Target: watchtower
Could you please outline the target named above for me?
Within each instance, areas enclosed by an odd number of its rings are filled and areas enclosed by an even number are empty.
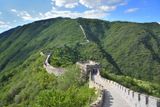
[[[79,65],[81,69],[81,72],[83,76],[86,76],[86,78],[90,76],[88,75],[91,74],[90,77],[91,75],[91,79],[93,79],[93,75],[97,75],[98,72],[99,74],[100,64],[99,63],[92,61],[87,61],[85,62],[77,62],[77,65]]]

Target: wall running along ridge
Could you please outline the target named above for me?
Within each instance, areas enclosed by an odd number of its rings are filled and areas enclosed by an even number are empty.
[[[131,107],[160,107],[160,98],[155,97],[146,95],[141,93],[136,92],[125,87],[116,82],[106,79],[100,76],[99,71],[99,64],[95,62],[91,61],[86,62],[88,63],[79,63],[78,61],[77,65],[79,65],[82,71],[83,72],[84,72],[89,75],[89,87],[91,88],[95,87],[95,88],[100,90],[102,91],[98,98],[95,102],[91,104],[91,107],[100,107],[102,106],[104,93],[103,90],[106,88],[104,88],[107,84],[113,87],[113,91],[114,90],[118,91],[121,96],[130,106]],[[91,72],[94,70],[92,69],[97,69],[98,73],[96,75],[92,75]],[[100,81],[99,83],[97,82]]]
[[[96,78],[102,79],[101,80],[102,82],[101,85],[103,86],[109,83],[115,90],[119,90],[119,93],[126,101],[131,107],[160,107],[160,99],[152,96],[150,96],[136,92],[125,87],[121,85],[120,84],[110,80],[104,78],[100,76]],[[96,79],[95,80],[96,82]]]

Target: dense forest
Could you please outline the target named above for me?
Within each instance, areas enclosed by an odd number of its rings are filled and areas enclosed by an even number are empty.
[[[78,61],[94,60],[101,63],[101,75],[107,78],[118,82],[134,90],[156,96],[160,97],[160,85],[158,84],[160,81],[160,26],[158,23],[142,23],[120,22],[111,22],[95,19],[86,19],[80,18],[76,19],[62,18],[55,18],[53,19],[43,20],[20,26],[0,34],[0,100],[0,106],[19,107],[17,106],[23,107],[26,105],[31,106],[43,107],[44,105],[53,106],[67,107],[77,106],[81,107],[88,106],[91,101],[95,98],[94,89],[88,89],[87,80],[83,81],[80,77],[80,69],[74,64]],[[49,53],[53,53],[50,59],[50,63],[54,66],[65,68],[65,74],[61,77],[57,77],[48,74],[43,67],[43,62],[45,61],[45,57],[40,55],[40,52]],[[86,38],[80,28],[80,25],[84,28]],[[87,38],[89,42],[86,41]]]

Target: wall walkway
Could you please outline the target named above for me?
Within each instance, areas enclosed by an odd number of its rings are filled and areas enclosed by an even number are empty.
[[[101,107],[160,107],[160,99],[155,97],[150,96],[139,93],[129,89],[113,81],[109,80],[106,79],[102,77],[98,74],[96,75],[94,75],[94,82],[103,86],[104,91],[105,90],[104,94],[105,98],[104,97],[103,102],[107,102]]]

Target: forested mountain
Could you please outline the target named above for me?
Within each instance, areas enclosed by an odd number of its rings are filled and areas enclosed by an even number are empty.
[[[154,83],[156,84],[148,93],[159,96],[160,92],[159,84],[160,82],[160,25],[157,23],[144,23],[118,22],[110,22],[96,19],[92,19],[76,18],[78,19],[62,18],[58,18],[38,21],[22,26],[20,26],[0,34],[0,102],[0,106],[20,106],[24,107],[24,105],[42,107],[46,104],[46,100],[51,103],[47,103],[49,107],[49,104],[56,106],[57,102],[61,102],[61,107],[70,107],[77,104],[81,107],[87,106],[89,103],[88,99],[94,96],[94,90],[88,89],[86,81],[80,81],[79,76],[80,70],[74,65],[78,61],[92,60],[100,62],[102,68],[101,71],[104,75],[110,74],[118,75]],[[48,52],[52,53],[50,63],[55,66],[60,66],[65,68],[67,72],[64,76],[58,78],[53,75],[47,74],[43,68],[43,64],[45,57],[41,56],[40,52],[48,53]],[[84,33],[80,27],[80,25],[83,27]],[[61,93],[66,89],[66,93]],[[60,99],[55,99],[57,95]],[[51,102],[54,97],[55,102]],[[152,90],[156,89],[153,94]]]

